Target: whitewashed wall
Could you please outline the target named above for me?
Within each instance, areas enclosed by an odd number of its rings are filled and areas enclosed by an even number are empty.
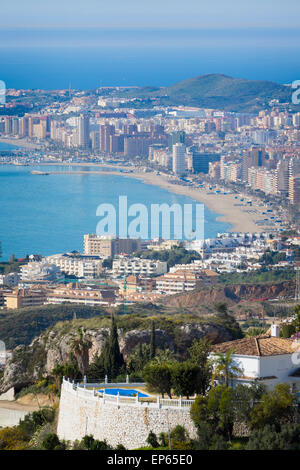
[[[58,425],[57,431],[59,438],[71,441],[82,438],[85,434],[91,434],[97,439],[102,440],[106,439],[110,445],[115,446],[121,443],[128,449],[132,449],[148,445],[146,441],[150,430],[154,432],[158,435],[162,432],[167,432],[168,428],[168,420],[171,429],[178,424],[184,426],[192,438],[196,438],[196,430],[190,417],[190,408],[158,408],[155,403],[150,406],[143,404],[133,405],[121,403],[118,407],[116,403],[107,401],[103,404],[103,399],[93,395],[90,391],[82,389],[73,390],[72,384],[63,383],[61,391]]]

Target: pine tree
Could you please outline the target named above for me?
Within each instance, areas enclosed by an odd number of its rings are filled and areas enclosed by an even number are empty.
[[[101,357],[101,356],[96,355],[93,359],[92,363],[90,364],[86,374],[88,382],[99,382],[103,380],[105,376],[106,372],[103,365],[103,361]]]
[[[155,335],[155,325],[153,320],[152,323],[151,337],[150,342],[150,360],[154,359],[154,358],[156,354],[156,350]]]
[[[116,322],[114,316],[112,316],[112,320],[109,337],[106,342],[103,351],[101,355],[103,362],[103,367],[106,373],[111,378],[116,378],[118,374],[122,373],[125,369],[125,364],[123,356],[120,351],[118,339],[118,334]]]

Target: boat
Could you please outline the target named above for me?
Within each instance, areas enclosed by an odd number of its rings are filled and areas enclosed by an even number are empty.
[[[18,161],[14,161],[13,164],[13,165],[18,166],[29,166],[29,164],[24,162],[24,163]]]
[[[36,170],[32,170],[31,173],[31,174],[38,175],[49,175],[49,173],[41,171]]]

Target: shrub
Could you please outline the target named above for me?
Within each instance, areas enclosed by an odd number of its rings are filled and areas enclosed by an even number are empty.
[[[226,450],[228,449],[228,445],[226,441],[223,436],[219,435],[216,435],[215,440],[213,447],[213,450]]]
[[[186,430],[183,426],[179,425],[176,426],[176,427],[172,429],[170,434],[171,438],[175,440],[175,441],[184,442],[188,439],[188,436]]]
[[[22,433],[24,440],[29,440],[32,436],[37,430],[38,428],[47,423],[52,423],[54,419],[55,415],[55,410],[49,407],[46,407],[39,410],[26,415],[23,420],[20,420],[18,427],[19,431]]]
[[[5,428],[0,430],[0,450],[20,450],[28,448],[28,442],[24,441],[24,437],[22,432],[16,427],[12,427],[10,428]]]
[[[83,448],[87,450],[112,450],[112,447],[108,444],[106,440],[102,441],[101,441],[94,439],[93,435],[85,435],[82,440],[80,444],[78,446],[79,448]]]
[[[120,451],[124,451],[127,450],[123,444],[118,444],[115,449],[116,450]]]
[[[262,429],[253,431],[249,439],[249,441],[246,447],[247,450],[300,450],[300,425],[286,425],[282,426],[279,432],[276,432],[276,427],[268,425]]]
[[[159,442],[158,442],[156,434],[152,431],[150,431],[147,438],[147,442],[151,447],[155,448],[159,447]]]
[[[291,393],[289,384],[280,384],[276,385],[275,389],[262,395],[260,402],[254,406],[250,414],[250,427],[253,429],[261,429],[267,425],[275,425],[278,430],[283,420],[287,420],[292,421],[295,410],[293,405],[295,404],[295,396]]]
[[[167,433],[161,432],[159,436],[159,441],[161,446],[163,447],[167,447],[168,445],[168,437]]]
[[[213,435],[213,431],[211,426],[205,422],[200,422],[197,426],[197,432],[198,438],[195,444],[196,449],[199,450],[209,450],[212,442]]]
[[[61,444],[57,434],[53,433],[49,433],[51,434],[48,434],[42,443],[43,448],[47,450],[55,450],[55,448],[59,447],[60,443]]]

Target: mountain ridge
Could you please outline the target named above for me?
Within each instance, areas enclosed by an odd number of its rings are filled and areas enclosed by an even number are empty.
[[[300,107],[292,106],[292,89],[288,86],[265,80],[252,80],[240,78],[234,78],[228,75],[227,74],[205,74],[178,82],[170,86],[155,89],[150,87],[141,88],[138,94],[139,98],[157,100],[157,104],[164,106],[177,106],[182,105],[218,109],[226,111],[255,113],[261,110],[270,108],[270,101],[276,100],[280,103],[291,103],[291,109],[295,110]]]

